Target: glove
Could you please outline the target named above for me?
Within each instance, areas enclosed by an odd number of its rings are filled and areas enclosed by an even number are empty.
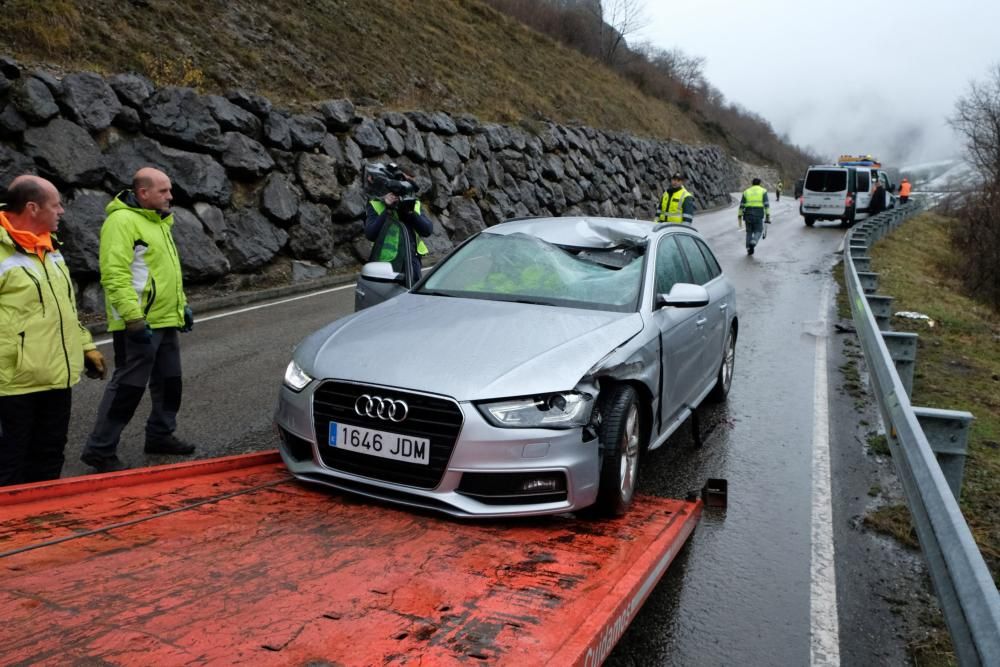
[[[193,312],[189,305],[184,307],[184,324],[179,330],[185,333],[192,331],[194,325],[194,321]]]
[[[150,344],[152,340],[152,329],[144,319],[139,319],[126,322],[126,336],[131,342],[139,344]]]
[[[771,224],[771,220],[769,216],[768,215],[765,219],[765,223],[767,224]]]
[[[101,352],[95,349],[84,351],[84,362],[86,370],[85,372],[88,378],[103,380],[106,376],[106,367],[104,358]]]

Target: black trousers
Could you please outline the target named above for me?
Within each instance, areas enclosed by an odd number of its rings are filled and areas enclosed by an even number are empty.
[[[132,342],[122,330],[113,333],[115,368],[99,406],[96,422],[84,448],[84,454],[104,458],[115,456],[122,432],[132,418],[148,383],[153,407],[146,423],[146,441],[163,438],[173,433],[176,428],[176,417],[181,404],[182,388],[181,365],[178,330],[174,328],[154,329],[151,342],[145,344]]]
[[[71,410],[71,390],[67,388],[10,396],[0,396],[0,486],[48,480],[59,478],[64,460],[64,453]]]

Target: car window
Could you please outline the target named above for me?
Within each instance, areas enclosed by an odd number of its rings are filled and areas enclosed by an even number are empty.
[[[675,234],[667,234],[662,237],[657,249],[655,273],[655,294],[667,294],[676,282],[691,282],[679,248],[674,238]]]
[[[698,245],[697,241],[694,237],[687,234],[677,234],[677,240],[690,269],[693,278],[692,282],[699,285],[705,285],[714,277]]]
[[[722,272],[721,268],[713,254],[706,244],[699,239],[696,239],[697,244],[708,266],[712,278],[718,277]]]
[[[847,172],[843,169],[810,169],[807,174],[805,184],[805,189],[816,192],[839,192],[847,189]]]
[[[859,192],[866,192],[870,189],[871,185],[869,178],[869,173],[866,171],[859,171],[857,174],[857,186]]]
[[[621,246],[609,248],[570,248],[552,244],[534,236],[522,233],[504,234],[483,233],[465,244],[435,269],[414,292],[419,293],[503,301],[527,302],[536,304],[628,312],[635,312],[642,286],[645,244],[623,239]]]

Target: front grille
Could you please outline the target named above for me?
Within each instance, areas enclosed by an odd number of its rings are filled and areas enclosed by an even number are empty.
[[[452,400],[392,389],[335,381],[328,381],[321,384],[313,396],[314,423],[321,460],[326,466],[343,472],[413,487],[428,489],[436,487],[444,474],[463,423],[463,415],[457,403]],[[329,446],[327,442],[330,421],[429,439],[430,443],[429,463],[425,465],[385,459]],[[405,400],[409,407],[409,413],[404,421],[397,423],[356,415],[354,408],[355,402],[362,393]]]

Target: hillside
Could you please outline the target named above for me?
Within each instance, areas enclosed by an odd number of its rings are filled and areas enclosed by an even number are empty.
[[[293,108],[317,100],[346,97],[362,103],[367,98],[394,110],[427,109],[472,113],[482,119],[509,123],[540,117],[696,144],[704,138],[693,121],[673,105],[647,97],[612,71],[474,0],[315,0],[305,3],[270,3],[257,0],[54,0],[45,4],[27,0],[3,0],[0,4],[7,18],[3,50],[21,61],[71,71],[90,70],[105,74],[128,71],[143,73],[159,84],[191,85],[209,93],[244,87]]]

